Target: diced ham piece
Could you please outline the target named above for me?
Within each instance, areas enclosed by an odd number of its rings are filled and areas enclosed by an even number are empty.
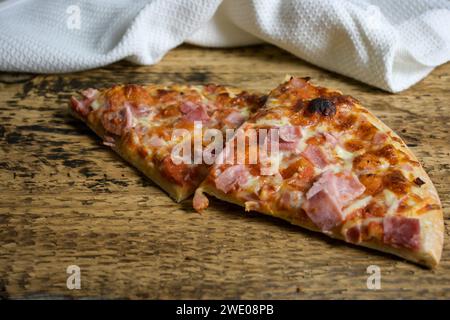
[[[294,142],[298,140],[298,139],[302,137],[301,127],[297,126],[284,126],[279,128],[279,136],[282,141],[287,142]]]
[[[207,208],[209,205],[209,201],[208,199],[203,193],[200,189],[197,189],[194,196],[193,201],[193,205],[194,209],[198,212],[200,212]]]
[[[84,98],[83,100],[79,100],[74,97],[71,97],[71,103],[72,109],[80,115],[84,117],[86,117],[90,112],[91,111],[90,106],[93,101],[98,93],[98,90],[90,88],[85,90],[84,90],[80,93],[82,94]]]
[[[280,137],[279,146],[279,150],[286,151],[295,151],[298,143],[298,139],[302,137],[301,127],[297,126],[284,126],[279,128],[279,139]]]
[[[184,114],[183,118],[190,121],[206,121],[210,119],[207,113],[206,108],[203,104],[196,104],[192,102],[188,101],[182,103],[180,107],[180,111]]]
[[[341,223],[345,217],[341,209],[364,192],[365,188],[353,174],[349,173],[334,173],[331,171],[326,171],[321,176],[313,185],[307,193],[305,202],[303,208],[306,212],[309,218],[322,230],[329,230]]]
[[[230,124],[234,127],[237,127],[241,125],[246,119],[246,117],[241,113],[237,111],[233,111],[235,112],[230,113],[225,119],[226,122]]]
[[[127,103],[125,103],[123,109],[116,111],[107,111],[103,113],[101,120],[104,127],[107,131],[116,135],[121,135],[126,132],[132,127],[133,121],[133,115],[131,110],[131,106]]]
[[[149,139],[144,142],[149,145],[151,147],[160,147],[164,145],[165,143],[165,141],[161,138],[156,135],[152,135]]]
[[[133,115],[131,110],[131,106],[128,104],[126,104],[125,107],[125,125],[122,131],[127,131],[132,127],[133,119]]]
[[[197,107],[198,106],[194,103],[190,101],[184,101],[180,106],[180,110],[183,114],[187,114],[192,111],[196,109]]]
[[[320,177],[313,185],[307,193],[307,197],[308,199],[312,197],[319,192],[323,190],[331,194],[344,206],[357,197],[362,194],[365,190],[364,185],[360,182],[358,178],[350,173],[335,173],[329,170],[324,172]]]
[[[215,180],[216,187],[220,190],[226,193],[230,192],[236,185],[244,184],[247,180],[248,176],[248,173],[244,165],[236,165],[229,167],[222,172]]]
[[[306,86],[307,82],[306,80],[301,78],[300,78],[295,77],[291,78],[289,82],[292,87],[297,89],[302,88]]]
[[[96,95],[98,94],[98,90],[92,88],[88,88],[88,89],[82,91],[81,94],[86,98],[90,99],[91,101],[95,99]]]
[[[295,142],[280,142],[279,145],[279,150],[286,151],[295,151],[297,146],[297,143]]]
[[[152,111],[151,107],[143,104],[140,105],[136,107],[131,109],[134,116],[137,117],[141,117],[149,115]]]
[[[339,136],[337,134],[326,132],[324,132],[323,135],[328,143],[334,147],[335,146],[339,143]]]
[[[375,134],[373,137],[372,142],[377,145],[384,144],[388,138],[388,135],[385,133],[380,131],[376,133]]]
[[[343,220],[342,212],[340,207],[336,200],[333,196],[322,190],[309,199],[304,203],[303,208],[308,216],[313,222],[317,226],[322,230],[325,231],[329,230],[340,224]]]
[[[86,117],[90,112],[90,107],[89,107],[91,102],[87,99],[81,100],[76,99],[75,97],[71,97],[71,106],[74,111],[80,115],[84,117]]]
[[[388,216],[383,219],[383,230],[384,232],[383,241],[392,245],[411,249],[416,250],[420,248],[420,220],[413,218],[409,218],[401,216]]]
[[[327,166],[329,162],[329,161],[324,153],[320,147],[313,145],[308,145],[304,151],[303,150],[302,155],[306,158],[315,166],[319,168],[323,168]]]

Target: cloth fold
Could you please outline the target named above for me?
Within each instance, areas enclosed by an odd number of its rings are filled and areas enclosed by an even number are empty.
[[[168,51],[184,42],[206,47],[233,47],[268,42],[286,50],[306,61],[388,91],[397,92],[406,89],[423,78],[437,66],[450,60],[450,2],[446,0],[201,0],[101,0],[93,1],[10,0],[0,2],[0,70],[45,73],[73,72],[103,66],[122,59],[127,59],[139,64],[153,64],[158,62]]]

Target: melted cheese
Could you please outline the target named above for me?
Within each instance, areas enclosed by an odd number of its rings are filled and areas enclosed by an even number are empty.
[[[343,210],[344,217],[351,213],[358,209],[366,207],[370,202],[372,200],[372,196],[368,196],[361,199],[355,201],[350,205]]]

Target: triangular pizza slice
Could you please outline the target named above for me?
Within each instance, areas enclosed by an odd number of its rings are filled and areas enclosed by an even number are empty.
[[[243,206],[247,211],[252,210],[284,219],[294,224],[355,244],[373,248],[400,256],[412,261],[432,267],[438,264],[443,246],[443,215],[438,195],[428,176],[402,139],[352,97],[344,95],[337,91],[312,85],[307,78],[292,77],[271,92],[264,106],[240,127],[233,139],[229,141],[205,180],[196,192],[193,201],[194,208],[200,212],[208,206],[208,200],[204,193]]]
[[[207,174],[208,165],[203,162],[176,161],[172,156],[173,147],[186,142],[189,146],[194,140],[194,130],[202,130],[214,129],[221,132],[238,127],[249,117],[250,113],[259,107],[264,103],[264,96],[250,93],[236,88],[216,85],[118,85],[104,90],[88,89],[83,91],[79,97],[72,97],[70,109],[75,116],[83,121],[104,140],[104,144],[110,147],[161,187],[176,201],[181,201],[192,194]]]

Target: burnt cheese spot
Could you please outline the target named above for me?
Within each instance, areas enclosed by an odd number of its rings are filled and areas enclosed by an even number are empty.
[[[414,179],[413,182],[420,187],[421,186],[426,183],[419,177],[418,177]]]
[[[323,115],[324,116],[333,116],[336,112],[336,108],[335,104],[331,101],[327,99],[321,98],[318,98],[311,100],[308,105],[308,112],[312,114],[314,113],[318,113]]]

